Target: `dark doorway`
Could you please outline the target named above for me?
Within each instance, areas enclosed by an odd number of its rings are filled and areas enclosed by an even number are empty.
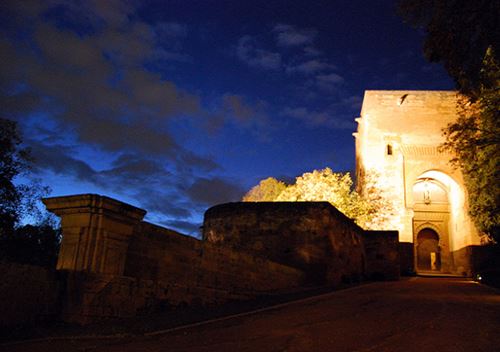
[[[439,243],[439,237],[437,233],[433,230],[429,228],[425,228],[420,231],[417,236],[417,266],[419,270],[428,271],[438,271],[441,269],[441,265]]]

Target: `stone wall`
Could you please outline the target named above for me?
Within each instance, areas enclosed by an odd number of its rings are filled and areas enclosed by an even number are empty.
[[[228,246],[203,241],[142,221],[145,211],[110,198],[95,195],[66,196],[44,200],[47,208],[62,217],[63,239],[58,268],[67,273],[66,292],[62,316],[65,321],[86,323],[102,319],[130,316],[167,307],[190,305],[212,305],[234,300],[248,299],[278,291],[282,292],[303,286],[305,281],[302,270]]]
[[[58,304],[59,284],[56,279],[56,275],[53,271],[40,267],[3,262],[0,262],[0,327],[32,324],[42,320],[53,319],[58,312]]]
[[[350,219],[326,202],[247,202],[222,204],[211,208],[206,212],[203,228],[203,237],[208,242],[241,250],[287,265],[305,270],[309,284],[331,284],[336,285],[343,281],[348,282],[358,280],[364,275],[365,256],[362,241],[363,230]]]
[[[249,253],[226,246],[211,243],[180,234],[174,231],[150,224],[146,222],[142,222],[132,237],[128,252],[124,275],[144,279],[174,282],[176,286],[193,287],[206,287],[241,294],[251,294],[268,292],[289,287],[295,287],[302,284],[303,273],[298,270]],[[186,295],[175,300],[190,299]]]
[[[58,271],[65,273],[64,293],[61,314],[62,320],[84,324],[101,319],[125,317],[181,306],[200,306],[215,305],[234,300],[247,300],[262,295],[290,292],[306,286],[331,285],[361,280],[367,273],[383,272],[386,279],[393,279],[398,271],[397,236],[392,232],[381,232],[364,241],[364,231],[327,202],[230,203],[213,207],[205,213],[203,241],[142,221],[146,211],[104,196],[87,194],[44,199],[49,210],[61,216],[63,235]],[[367,261],[364,247],[368,242],[371,253]],[[372,271],[366,271],[366,264],[373,265]]]
[[[77,275],[71,278],[72,291],[81,293],[76,302],[72,302],[66,311],[66,320],[84,323],[101,319],[132,316],[143,313],[182,306],[204,306],[215,305],[234,300],[245,300],[277,291],[291,289],[301,286],[304,281],[304,273],[300,270],[229,248],[204,242],[146,222],[137,225],[131,238],[123,276],[116,276],[96,274],[86,274],[84,278]]]
[[[363,238],[366,256],[366,269],[365,274],[367,278],[374,280],[399,280],[400,274],[400,259],[399,250],[398,231],[365,231]]]
[[[497,271],[497,276],[500,271],[500,246],[491,244],[490,245],[474,246],[468,246],[453,252],[453,257],[454,263],[457,268],[457,273],[466,276],[474,276],[483,272]]]
[[[414,253],[414,248],[413,243],[409,242],[399,242],[399,251],[400,265],[401,275],[415,275],[416,271],[415,272]]]
[[[217,305],[230,301],[248,300],[275,292],[285,292],[301,285],[303,281],[303,272],[275,263],[228,250],[214,251],[205,247],[198,260],[193,256],[183,257],[183,264],[170,263],[171,267],[161,271],[166,275],[154,280],[135,276],[113,276],[98,274],[82,274],[70,276],[68,283],[73,299],[67,302],[64,312],[64,320],[83,324],[104,319],[128,317],[190,306],[201,307]],[[209,262],[205,269],[202,264]]]

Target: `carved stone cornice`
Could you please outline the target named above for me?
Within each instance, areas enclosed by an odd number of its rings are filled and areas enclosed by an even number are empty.
[[[452,155],[447,151],[441,151],[438,145],[419,145],[405,144],[401,144],[401,150],[404,156],[437,156]]]
[[[419,211],[415,211],[414,214],[414,221],[443,221],[447,220],[449,216],[449,212],[431,212],[433,211],[427,212]]]

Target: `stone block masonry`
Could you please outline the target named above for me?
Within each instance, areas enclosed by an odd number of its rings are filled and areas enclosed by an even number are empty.
[[[61,320],[83,324],[111,318],[129,317],[177,307],[218,305],[230,301],[252,299],[262,295],[286,293],[309,286],[328,285],[333,287],[342,283],[355,282],[367,276],[367,265],[377,264],[377,270],[398,271],[391,255],[392,246],[385,240],[394,236],[378,236],[377,240],[367,241],[365,231],[328,203],[323,202],[275,203],[232,203],[216,206],[206,211],[203,229],[204,235],[202,241],[144,221],[146,211],[108,197],[92,194],[49,198],[44,200],[47,209],[60,216],[63,234],[61,249],[57,265],[57,280],[48,280],[55,285],[46,296],[51,299],[46,312],[56,312]],[[368,243],[388,255],[375,261],[366,256],[365,247]]]
[[[223,204],[212,208],[206,211],[202,237],[208,242],[247,252],[282,264],[300,269],[306,272],[308,284],[323,285],[327,284],[332,285],[360,280],[365,272],[365,255],[362,240],[363,230],[328,202],[244,202]]]
[[[302,270],[236,249],[200,240],[142,221],[145,211],[104,196],[86,194],[73,196],[50,198],[43,201],[49,210],[61,216],[63,237],[58,269],[67,272],[67,287],[62,314],[62,320],[84,324],[101,319],[132,316],[166,307],[192,305],[214,305],[233,300],[251,299],[259,295],[301,287],[305,281],[305,274]]]
[[[460,114],[457,104],[461,98],[455,91],[415,91],[411,90],[383,91],[370,90],[365,92],[360,117],[356,119],[358,128],[354,135],[356,139],[356,174],[358,180],[362,180],[364,175],[377,174],[376,186],[384,199],[394,207],[386,228],[399,230],[399,235],[402,271],[406,273],[471,275],[472,260],[470,247],[481,245],[484,239],[475,226],[469,214],[468,194],[460,168],[455,168],[450,162],[455,156],[440,147],[445,141],[443,130],[450,123],[456,121]],[[357,186],[363,195],[369,192],[372,186],[366,187],[362,182]]]

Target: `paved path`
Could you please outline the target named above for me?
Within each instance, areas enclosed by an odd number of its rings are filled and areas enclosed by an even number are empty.
[[[459,279],[429,278],[413,278],[408,280],[370,284],[314,298],[258,313],[148,337],[138,337],[126,340],[90,341],[57,341],[9,346],[9,351],[138,351],[205,352],[212,351],[223,352],[247,351],[251,352],[298,351],[390,351],[419,352],[430,351],[437,352],[454,351],[500,351],[500,295],[497,291],[470,281]]]

